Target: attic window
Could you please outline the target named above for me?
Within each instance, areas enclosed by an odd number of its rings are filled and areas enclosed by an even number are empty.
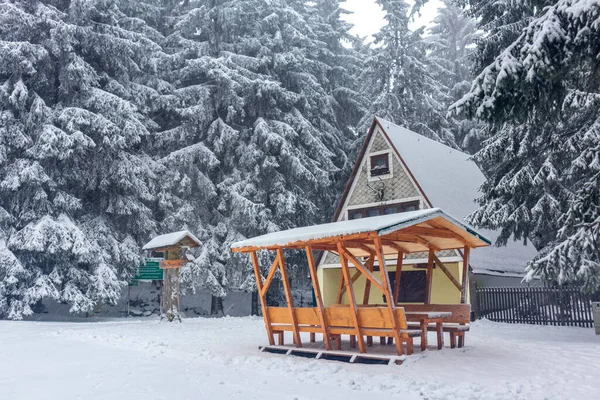
[[[384,154],[374,155],[370,157],[370,176],[378,176],[387,174],[390,172],[389,163],[389,152]]]

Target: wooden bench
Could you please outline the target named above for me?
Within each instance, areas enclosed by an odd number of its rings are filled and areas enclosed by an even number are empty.
[[[359,307],[358,312],[358,319],[362,336],[394,337],[393,326],[388,309],[384,307]],[[354,325],[350,306],[336,306],[325,308],[325,318],[328,324],[327,331],[330,337],[336,340],[336,349],[341,349],[341,335],[350,335],[351,348],[355,346],[356,338],[356,330]],[[267,312],[273,333],[278,335],[278,344],[283,346],[283,332],[294,330],[289,309],[284,307],[268,307]],[[299,332],[323,333],[316,308],[295,308],[294,312]],[[403,307],[397,307],[396,312],[401,342],[405,344],[407,354],[414,353],[413,338],[421,335],[421,331],[417,329],[408,329]]]
[[[450,342],[451,348],[456,348],[458,339],[458,348],[464,347],[465,332],[469,331],[471,308],[469,304],[402,304],[398,306],[404,307],[405,311],[418,312],[451,312],[452,314],[451,318],[444,319],[443,326],[443,332],[448,332],[450,337]],[[435,325],[431,325],[426,328],[430,331],[435,331],[436,329]],[[419,325],[417,325],[411,323],[408,325],[409,329],[413,329]]]

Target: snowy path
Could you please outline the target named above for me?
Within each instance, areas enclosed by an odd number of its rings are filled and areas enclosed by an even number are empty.
[[[430,351],[412,356],[401,366],[380,366],[354,365],[259,353],[256,347],[266,341],[262,320],[256,318],[187,319],[181,324],[160,323],[156,320],[124,320],[92,323],[0,322],[0,399],[255,399],[351,399],[400,397],[404,399],[577,399],[600,398],[600,337],[595,337],[592,329],[544,327],[477,322],[468,335],[466,348]]]

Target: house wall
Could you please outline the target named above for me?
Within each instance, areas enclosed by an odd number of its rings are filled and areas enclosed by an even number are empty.
[[[432,281],[431,304],[456,304],[460,303],[460,292],[448,278],[441,269],[436,267],[433,271]],[[324,304],[326,306],[335,304],[341,275],[341,268],[320,268],[317,274]],[[357,303],[362,304],[363,300],[366,279],[362,274],[355,282],[353,286]],[[460,282],[462,278],[462,263],[459,262],[445,264],[454,277]],[[383,302],[382,293],[375,287],[372,284],[369,299],[369,304],[380,304]],[[410,271],[416,269],[411,265],[403,265],[403,271]],[[342,299],[342,304],[348,304],[348,298],[346,292]],[[388,266],[388,271],[396,271],[396,265]],[[374,274],[379,280],[381,276],[379,271],[375,271]],[[356,271],[356,268],[350,268],[350,273],[351,277]]]
[[[360,167],[355,177],[341,212],[337,221],[347,220],[347,210],[378,205],[419,200],[421,209],[429,208],[414,181],[406,171],[399,157],[378,127],[376,127],[364,157],[360,162]],[[381,180],[370,178],[369,163],[371,153],[382,153],[384,151],[390,151],[391,169],[392,173],[388,176],[382,176]],[[339,265],[339,258],[334,253],[326,252],[324,256],[319,262],[319,266],[326,265]],[[407,259],[427,259],[427,253],[414,253],[405,255]],[[436,254],[439,258],[457,256],[456,251],[443,251]],[[374,190],[383,187],[384,189],[383,199],[379,200]],[[395,257],[391,257],[390,261],[395,262]]]

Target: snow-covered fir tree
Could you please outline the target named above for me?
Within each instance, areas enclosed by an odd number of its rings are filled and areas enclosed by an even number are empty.
[[[476,21],[468,16],[465,12],[455,4],[454,0],[445,0],[429,30],[430,35],[426,39],[428,45],[427,58],[427,63],[431,70],[433,77],[442,88],[433,92],[441,97],[437,99],[446,109],[469,91],[472,79],[473,59],[473,54],[475,50],[475,41],[482,36],[478,33]],[[469,153],[473,153],[480,148],[484,125],[478,121],[460,118],[450,115],[448,119],[449,127],[458,145]]]
[[[533,7],[517,22],[525,28],[495,50],[495,57],[488,63],[489,46],[480,53],[480,63],[485,66],[475,80],[469,93],[454,105],[454,109],[463,115],[485,119],[491,126],[490,137],[476,157],[487,171],[489,178],[484,186],[480,210],[473,214],[471,220],[481,226],[501,229],[500,244],[513,236],[517,239],[531,239],[541,254],[528,266],[529,276],[536,274],[553,284],[583,283],[588,291],[597,290],[600,286],[600,101],[598,57],[600,53],[600,2],[583,0],[554,0],[545,8]],[[507,11],[497,7],[499,20]]]
[[[156,127],[148,115],[159,96],[153,73],[160,48],[153,39],[161,37],[136,17],[126,14],[120,6],[126,3],[130,10],[135,2],[78,0],[74,1],[31,1],[0,2],[0,317],[18,319],[32,313],[32,307],[45,297],[70,304],[72,312],[88,312],[101,302],[115,302],[132,271],[140,262],[139,242],[156,228],[150,206],[155,199],[154,169],[152,160],[138,149]]]
[[[365,70],[361,77],[364,95],[370,100],[371,104],[368,112],[360,125],[360,130],[365,133],[374,114],[426,136],[451,146],[457,147],[446,117],[446,107],[439,99],[444,97],[443,87],[432,74],[427,62],[426,43],[423,39],[423,28],[411,30],[409,24],[416,9],[411,7],[403,0],[377,0],[385,13],[386,24],[375,36],[374,44],[366,61]]]
[[[310,3],[303,1],[222,0],[179,3],[172,8],[170,31],[166,36],[167,56],[161,67],[175,89],[164,129],[157,138],[157,151],[163,153],[161,161],[169,170],[163,177],[167,186],[161,206],[163,224],[174,228],[185,225],[198,234],[204,243],[203,254],[181,272],[186,280],[194,286],[208,286],[217,301],[231,285],[246,281],[245,288],[251,289],[253,280],[247,258],[230,254],[229,245],[240,238],[325,220],[331,215],[342,177],[349,166],[345,151],[353,140],[353,128],[362,116],[363,102],[356,92],[354,73],[360,69],[360,59],[353,50],[342,46],[341,41],[347,39],[350,26],[340,20],[339,0]]]

